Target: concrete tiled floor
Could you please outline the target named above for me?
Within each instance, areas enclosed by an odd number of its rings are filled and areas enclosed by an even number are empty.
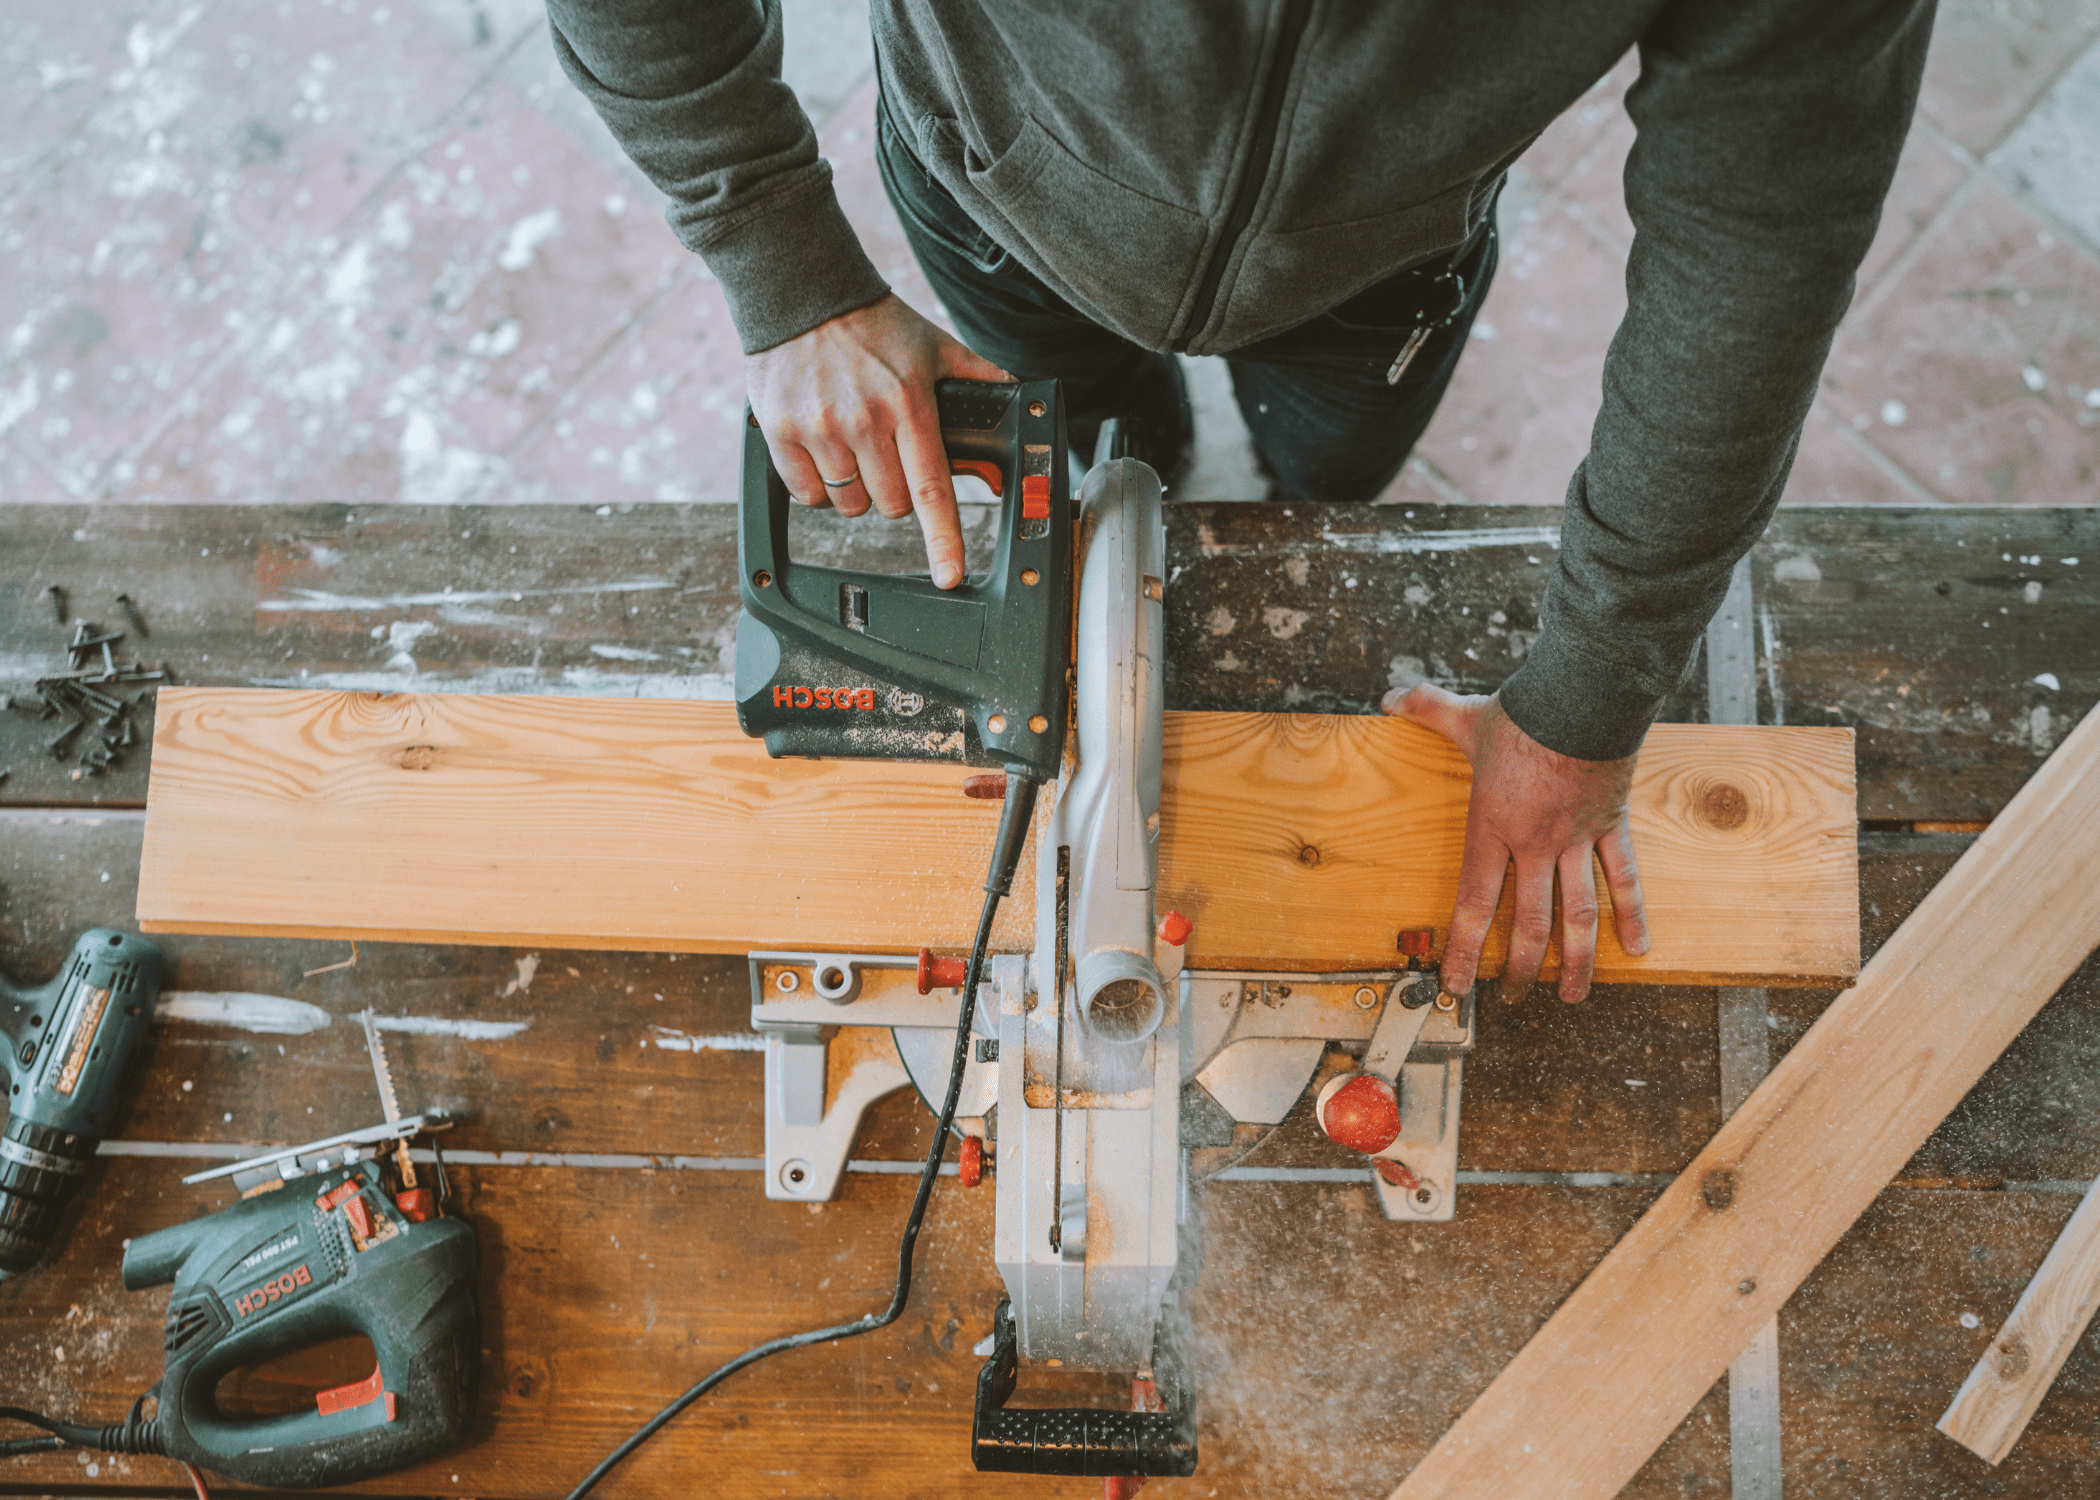
[[[97,0],[25,14],[0,40],[0,254],[0,501],[728,500],[733,494],[742,364],[720,291],[661,223],[661,202],[559,73],[537,0]],[[2090,503],[2100,465],[2100,0],[1952,0],[1942,5],[1917,124],[1807,430],[1787,497],[1794,503]],[[1624,302],[1623,265],[1631,234],[1618,183],[1633,132],[1619,101],[1637,69],[1628,58],[1553,126],[1516,169],[1503,205],[1504,265],[1445,406],[1388,499],[1557,504],[1588,440],[1603,353]],[[861,0],[789,0],[787,74],[817,122],[849,216],[904,297],[937,313],[874,176],[872,58]],[[1261,492],[1219,361],[1190,361],[1203,444],[1183,498],[1253,498]]]

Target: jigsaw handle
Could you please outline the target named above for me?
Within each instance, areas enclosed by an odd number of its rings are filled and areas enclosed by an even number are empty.
[[[409,1225],[393,1238],[356,1254],[348,1276],[309,1294],[292,1291],[257,1314],[230,1307],[214,1285],[197,1282],[194,1264],[178,1270],[167,1316],[168,1364],[160,1386],[159,1427],[166,1455],[243,1483],[278,1488],[303,1488],[358,1482],[434,1455],[459,1442],[473,1416],[480,1359],[479,1321],[475,1298],[478,1252],[475,1229],[463,1219],[443,1218]],[[324,1396],[316,1409],[252,1420],[231,1418],[219,1409],[215,1390],[226,1373],[346,1335],[364,1335],[378,1355],[373,1381]],[[137,1287],[169,1270],[172,1252],[215,1264],[231,1235],[245,1248],[262,1216],[236,1210],[197,1221],[163,1247],[136,1241],[125,1262],[126,1285]]]
[[[989,566],[942,590],[927,575],[856,571],[794,558],[788,541],[792,502],[755,420],[746,423],[738,531],[741,614],[737,635],[735,688],[740,724],[775,756],[860,757],[1007,766],[1040,781],[1054,778],[1061,763],[1066,720],[1071,607],[1072,531],[1062,415],[1056,381],[1004,384],[949,380],[935,385],[938,419],[950,471],[981,477],[1000,502],[1000,537]],[[865,533],[849,531],[842,540],[848,549]]]
[[[1194,1473],[1199,1459],[1195,1425],[1184,1390],[1175,1392],[1182,1409],[1154,1413],[1085,1408],[1047,1409],[1005,1409],[1017,1382],[1018,1345],[1009,1302],[1001,1301],[994,1315],[994,1351],[978,1375],[971,1459],[977,1471],[1092,1477],[1185,1477]]]

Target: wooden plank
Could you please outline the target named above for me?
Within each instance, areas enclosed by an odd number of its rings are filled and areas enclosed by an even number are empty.
[[[2100,940],[2100,719],[2082,724],[1826,1013],[1606,1259],[1395,1493],[1405,1500],[1520,1494],[1603,1500],[1620,1489],[2024,1025]]]
[[[147,930],[716,952],[797,946],[896,952],[966,943],[995,821],[993,805],[960,797],[958,767],[770,760],[723,704],[185,689],[163,693],[138,910]],[[1469,771],[1453,747],[1425,730],[1388,718],[1175,714],[1167,722],[1160,899],[1194,919],[1193,961],[1223,967],[1282,963],[1341,969],[1391,963],[1398,928],[1447,922],[1462,844]],[[1651,738],[1634,795],[1634,822],[1655,944],[1638,960],[1604,942],[1599,978],[1706,983],[1742,975],[1798,984],[1856,970],[1856,873],[1845,731],[1660,726]],[[1010,952],[1028,947],[1032,909],[1024,898],[1003,909],[996,941]],[[1508,902],[1489,959],[1500,962]]]
[[[2089,1190],[1983,1357],[1976,1364],[1938,1422],[1938,1429],[1995,1466],[2008,1456],[2100,1307],[2100,1184]]]

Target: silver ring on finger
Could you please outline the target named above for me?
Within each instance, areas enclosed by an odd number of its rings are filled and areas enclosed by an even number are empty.
[[[858,481],[860,477],[857,468],[853,473],[844,478],[835,480],[825,479],[821,481],[827,488],[834,489],[846,487]]]

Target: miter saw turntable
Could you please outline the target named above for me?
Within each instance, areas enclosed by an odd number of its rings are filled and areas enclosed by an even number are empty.
[[[1428,929],[1398,933],[1393,967],[1355,972],[1203,970],[1185,963],[1191,922],[1158,909],[1165,577],[1162,484],[1115,423],[1106,424],[1074,510],[1056,384],[942,384],[938,403],[952,467],[982,477],[1002,503],[1001,537],[990,571],[944,594],[927,579],[842,572],[793,562],[787,546],[786,496],[756,428],[747,431],[736,686],[741,722],[776,755],[858,755],[996,768],[1049,783],[1036,831],[1032,951],[990,956],[975,1002],[956,1116],[966,1185],[990,1165],[996,1182],[994,1257],[1006,1287],[978,1388],[972,1457],[980,1470],[1089,1475],[1190,1474],[1197,1464],[1192,1392],[1173,1346],[1173,1302],[1196,1268],[1182,1263],[1192,1183],[1243,1158],[1318,1085],[1312,1110],[1330,1137],[1365,1154],[1367,1182],[1389,1219],[1433,1223],[1453,1216],[1462,1059],[1473,1043],[1471,1003],[1441,993]],[[965,966],[955,958],[812,951],[751,953],[752,1023],[765,1037],[766,1194],[780,1201],[819,1202],[833,1197],[865,1108],[908,1084],[938,1110],[949,1089]],[[1133,1375],[1134,1411],[1007,1409],[1023,1361]]]

